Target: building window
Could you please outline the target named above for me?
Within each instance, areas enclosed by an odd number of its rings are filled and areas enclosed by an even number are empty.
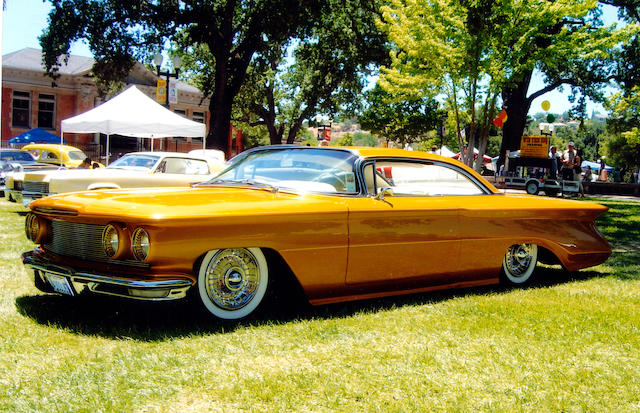
[[[186,111],[182,109],[174,109],[174,111],[175,113],[180,115],[184,117],[186,117]]]
[[[205,116],[204,112],[198,112],[194,111],[192,116],[192,120],[197,122],[204,123],[205,123]]]
[[[15,127],[30,128],[30,93],[26,92],[14,91],[13,96],[12,126]]]
[[[48,129],[54,129],[55,98],[55,95],[43,94],[39,94],[38,99],[38,127]]]

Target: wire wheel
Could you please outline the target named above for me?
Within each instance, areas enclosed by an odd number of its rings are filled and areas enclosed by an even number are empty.
[[[513,284],[522,284],[529,280],[535,268],[537,261],[537,245],[533,244],[518,244],[510,246],[505,255],[503,262],[503,272],[507,281]]]
[[[230,249],[213,250],[206,253],[200,268],[198,280],[200,298],[208,311],[217,317],[224,319],[237,319],[245,317],[252,313],[258,306],[264,297],[267,289],[268,281],[268,270],[265,257],[259,248],[232,248]]]

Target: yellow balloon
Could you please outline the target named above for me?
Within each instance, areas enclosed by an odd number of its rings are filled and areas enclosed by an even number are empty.
[[[550,108],[550,102],[546,100],[541,103],[542,108],[544,111],[548,111]]]

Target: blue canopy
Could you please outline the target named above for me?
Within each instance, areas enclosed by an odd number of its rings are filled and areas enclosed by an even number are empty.
[[[58,136],[39,128],[34,128],[15,137],[9,140],[8,144],[18,144],[41,143],[61,143],[61,138]],[[62,141],[62,143],[66,143],[66,141]]]
[[[581,164],[581,168],[585,168],[590,165],[591,170],[595,171],[599,171],[601,166],[600,167],[600,163],[593,162],[589,161],[583,161]],[[613,169],[614,168],[608,165],[605,165],[605,170],[608,171],[612,171]]]

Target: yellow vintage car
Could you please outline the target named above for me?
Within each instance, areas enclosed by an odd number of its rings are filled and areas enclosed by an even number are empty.
[[[530,281],[537,262],[558,263],[570,271],[600,264],[612,254],[609,245],[595,227],[594,219],[608,208],[594,203],[501,193],[473,170],[452,159],[421,152],[376,148],[316,148],[285,145],[252,149],[234,158],[229,166],[210,181],[187,188],[160,188],[87,191],[55,195],[31,202],[25,225],[27,237],[39,246],[21,256],[24,264],[33,271],[35,284],[40,290],[73,296],[83,291],[149,300],[182,299],[190,290],[211,314],[222,319],[237,319],[249,316],[267,299],[280,293],[287,281],[300,288],[308,301],[314,305],[447,288],[481,286],[501,281],[518,285]]]
[[[84,152],[79,149],[72,146],[57,144],[37,144],[29,144],[22,147],[22,151],[27,151],[33,154],[37,161],[39,162],[62,166],[69,168],[77,168],[87,156]],[[100,167],[104,167],[105,166],[99,163]]]

